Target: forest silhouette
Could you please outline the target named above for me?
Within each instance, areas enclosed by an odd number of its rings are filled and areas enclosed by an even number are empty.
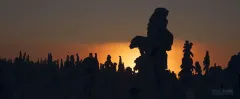
[[[194,47],[193,43],[187,40],[183,45],[183,55],[181,67],[181,71],[177,74],[172,71],[168,70],[167,59],[168,56],[166,51],[170,51],[173,43],[174,37],[172,33],[167,28],[168,21],[167,18],[169,11],[165,8],[156,8],[149,20],[147,31],[147,36],[137,36],[132,39],[129,46],[130,49],[139,48],[140,56],[134,61],[136,64],[134,68],[129,67],[125,67],[124,63],[121,56],[119,56],[119,62],[112,62],[111,55],[107,55],[105,63],[99,63],[97,53],[89,53],[89,56],[85,58],[80,57],[77,52],[75,55],[67,55],[65,59],[53,59],[52,53],[48,53],[47,59],[39,59],[36,61],[31,60],[28,53],[20,51],[18,56],[14,59],[0,58],[0,99],[240,99],[240,52],[232,56],[228,63],[227,68],[223,69],[215,63],[214,66],[210,66],[211,62],[211,56],[209,56],[210,51],[207,51],[203,62],[193,61],[194,53],[191,52],[192,47]],[[199,66],[201,62],[205,66]]]

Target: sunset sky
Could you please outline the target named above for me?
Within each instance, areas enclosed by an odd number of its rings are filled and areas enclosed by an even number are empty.
[[[108,54],[112,54],[113,61],[118,62],[118,56],[122,55],[125,65],[133,67],[135,58],[139,56],[139,53],[137,49],[131,50],[128,47],[131,39],[137,35],[146,35],[147,24],[150,17],[156,7],[166,7],[170,12],[168,18],[169,21],[168,28],[174,35],[174,41],[173,50],[168,52],[169,68],[179,73],[182,55],[184,40],[188,40],[193,42],[193,46],[194,60],[200,61],[202,63],[206,50],[209,50],[212,64],[216,63],[225,67],[231,56],[238,53],[240,50],[239,44],[240,40],[239,28],[240,24],[240,0],[0,0],[0,56],[10,58],[17,56],[20,50],[25,51],[31,54],[31,58],[36,60],[39,57],[46,57],[48,52],[52,52],[55,59],[58,58],[65,58],[67,54],[72,54],[79,53],[82,58],[87,56],[89,52],[95,53],[96,51],[99,55],[99,61],[104,62]]]

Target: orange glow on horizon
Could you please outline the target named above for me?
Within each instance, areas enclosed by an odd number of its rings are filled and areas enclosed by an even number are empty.
[[[112,57],[112,61],[118,63],[119,61],[119,57],[117,56],[122,56],[122,61],[124,62],[125,66],[125,68],[129,66],[129,67],[133,68],[135,65],[134,60],[138,57],[140,56],[139,50],[137,48],[133,49],[130,49],[129,47],[129,43],[125,42],[120,43],[120,42],[116,43],[110,43],[97,45],[97,46],[93,49],[97,51],[94,52],[97,52],[99,57],[99,62],[104,63],[106,60],[107,55],[111,55]],[[168,54],[168,69],[177,73],[180,71],[180,67],[182,55],[182,49],[181,49],[177,46],[173,46],[171,51],[167,52]]]
[[[134,60],[138,57],[140,56],[139,50],[137,48],[133,49],[130,49],[129,46],[130,43],[128,42],[111,42],[113,43],[97,44],[92,50],[94,51],[92,51],[93,53],[96,52],[98,53],[98,58],[100,63],[104,63],[106,61],[107,55],[111,55],[112,59],[112,62],[114,62],[118,63],[119,61],[119,56],[122,56],[122,61],[124,62],[125,66],[125,68],[129,66],[129,67],[133,68],[135,65]],[[181,69],[180,66],[182,62],[183,53],[183,49],[184,41],[180,40],[175,40],[173,46],[172,45],[172,50],[167,52],[168,54],[168,69],[175,72],[175,73],[179,73]],[[194,60],[193,66],[195,62],[195,61],[199,61],[201,63],[203,60],[205,53],[206,50],[205,49],[200,43],[196,43],[192,42],[194,43],[192,51],[194,54],[193,60]]]
[[[64,61],[66,59],[66,55],[76,55],[76,53],[78,53],[81,59],[87,57],[89,53],[98,53],[98,59],[100,63],[104,63],[106,61],[107,55],[111,55],[112,59],[112,63],[113,62],[119,63],[119,56],[122,56],[122,60],[125,64],[125,68],[129,66],[129,67],[133,68],[135,65],[134,60],[138,57],[140,56],[139,50],[137,48],[133,49],[130,49],[129,46],[130,42],[108,42],[110,43],[92,44],[69,44],[51,45],[39,46],[39,48],[33,48],[35,49],[30,48],[26,48],[26,49],[21,51],[26,52],[30,55],[30,59],[32,59],[35,61],[39,58],[47,58],[47,53],[51,52],[54,60],[61,59],[61,57]],[[182,40],[174,40],[174,43],[172,47],[172,50],[167,52],[168,54],[168,69],[177,73],[181,70],[180,66],[182,62],[184,41]],[[195,64],[195,61],[199,61],[202,67],[203,67],[202,63],[204,58],[207,46],[198,42],[193,42],[193,46],[192,51],[194,55],[193,60]],[[13,59],[17,56],[19,51],[17,49],[13,51],[12,55],[4,55],[3,53],[3,56],[7,56]],[[214,64],[214,59],[218,59],[220,57],[213,57],[216,55],[212,53],[210,49],[210,55],[211,61],[212,59],[211,64]]]

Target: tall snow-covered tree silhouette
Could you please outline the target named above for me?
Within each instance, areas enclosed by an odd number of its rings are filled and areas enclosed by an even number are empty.
[[[192,56],[193,58],[193,52],[192,54],[191,49],[193,44],[191,42],[187,41],[186,40],[184,45],[183,49],[184,47],[183,53],[184,51],[184,57],[182,58],[182,62],[181,69],[183,69],[179,72],[179,76],[181,81],[185,87],[189,87],[190,86],[193,75],[192,72],[194,68],[193,63]]]

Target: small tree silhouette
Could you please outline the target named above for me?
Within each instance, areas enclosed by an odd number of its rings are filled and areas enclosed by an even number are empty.
[[[205,74],[206,76],[209,70],[210,63],[210,59],[209,52],[207,51],[205,56],[204,59],[203,63],[204,65]]]
[[[113,64],[111,60],[111,56],[109,54],[107,57],[107,60],[106,60],[104,65],[106,69],[110,70],[109,69],[113,66]]]
[[[119,57],[119,61],[118,68],[118,72],[119,72],[123,73],[124,71],[124,62],[123,64],[122,59],[120,55]]]
[[[133,74],[132,68],[131,67],[127,67],[125,71],[126,74],[131,75]]]
[[[50,52],[48,55],[48,60],[47,58],[48,62],[48,65],[52,65],[53,60],[52,55]]]
[[[195,70],[198,74],[198,75],[202,75],[202,72],[201,67],[199,62],[197,62],[199,61],[195,62],[195,67],[196,65]]]

